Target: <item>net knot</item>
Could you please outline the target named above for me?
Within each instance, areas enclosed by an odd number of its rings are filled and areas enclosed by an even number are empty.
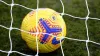
[[[35,56],[39,56],[37,53]]]
[[[63,40],[65,37],[63,36],[59,39]]]
[[[37,36],[39,33],[40,32],[36,32]]]
[[[63,14],[65,13],[61,13],[61,16],[65,15]]]
[[[86,19],[87,20],[90,18],[87,16]]]
[[[8,52],[9,54],[13,52],[11,51]]]
[[[32,55],[26,55],[29,56],[34,56]]]
[[[86,42],[89,42],[89,40],[86,40]]]
[[[14,5],[12,2],[11,6],[13,7]]]
[[[12,30],[14,28],[10,27],[9,30]]]

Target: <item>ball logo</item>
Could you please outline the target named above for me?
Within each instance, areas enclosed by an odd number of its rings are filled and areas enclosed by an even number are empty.
[[[39,34],[38,37],[40,37],[40,40],[39,40],[41,44],[47,44],[45,43],[49,42],[50,38],[53,45],[55,45],[60,43],[60,39],[58,40],[57,41],[57,37],[55,37],[48,34],[51,34],[56,36],[60,34],[61,34],[62,30],[62,28],[58,25],[53,25],[53,24],[52,20],[48,19],[49,20],[45,19],[45,20],[42,18],[39,19],[39,24],[37,28],[38,28],[39,32],[41,29],[43,33],[49,33],[47,34]],[[34,27],[35,29],[34,30],[30,30],[30,32],[35,32],[36,31],[36,27]],[[62,38],[61,42],[63,40]],[[35,34],[34,36],[36,36]]]

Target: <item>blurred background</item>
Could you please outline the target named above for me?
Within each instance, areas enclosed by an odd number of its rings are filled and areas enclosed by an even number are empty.
[[[66,24],[67,28],[67,32],[66,36],[70,38],[81,39],[81,40],[85,40],[87,39],[86,32],[85,24],[85,20],[76,19],[68,16],[66,16],[64,14],[63,18]],[[86,47],[85,42],[72,41],[72,40],[65,39],[64,44],[63,42],[63,47],[65,56],[88,56]],[[66,13],[79,17],[86,17],[87,13],[86,4],[85,5],[85,0],[62,0],[64,4],[65,8],[65,13]],[[12,30],[11,32],[11,36],[13,44],[13,50],[14,50],[27,54],[34,55],[37,53],[29,49],[25,43],[22,39],[21,36],[20,31],[16,30]],[[89,20],[91,19],[88,20],[89,34],[90,40],[100,43],[100,21],[96,20]],[[14,6],[13,9],[13,16],[14,20],[13,27],[19,28],[21,27],[21,23],[26,14],[30,12],[30,10],[23,8],[19,6]],[[7,27],[10,27],[10,23],[11,19],[10,14],[10,6],[5,5],[5,4],[0,2],[0,25],[3,25]],[[60,1],[61,0],[40,0],[39,7],[40,8],[50,8],[60,13],[62,13],[62,9],[63,9],[61,4]],[[8,51],[10,47],[9,39],[8,30],[4,29],[5,28],[0,27],[0,49],[3,50]],[[90,17],[96,18],[100,18],[100,0],[88,0],[88,3],[90,11]],[[35,4],[37,4],[37,0],[14,0],[14,3],[23,5],[24,6],[31,8],[36,9],[37,5]],[[90,56],[100,56],[100,46],[95,44],[89,43],[88,42],[89,46]],[[61,50],[60,48],[55,51],[50,53],[43,54],[39,54],[39,56],[62,56]],[[11,56],[23,56],[15,53],[12,53]],[[11,4],[11,0],[2,0],[4,1],[10,4]],[[0,52],[0,56],[6,56],[7,54]]]

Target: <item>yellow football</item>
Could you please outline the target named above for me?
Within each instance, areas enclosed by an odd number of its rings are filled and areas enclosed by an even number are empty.
[[[47,8],[41,8],[43,9],[39,9],[37,13],[37,20],[36,17],[36,10],[31,11],[31,12],[26,15],[22,22],[21,29],[26,31],[31,32],[31,33],[27,33],[22,31],[21,30],[22,39],[25,40],[30,49],[35,50],[36,52],[37,48],[36,45],[37,47],[36,40],[36,34],[30,34],[33,33],[36,33],[38,30],[39,34],[37,36],[38,40],[39,50],[40,53],[46,53],[51,52],[59,48],[60,46],[60,39],[62,38],[58,38],[62,36],[62,35],[65,36],[66,34],[66,26],[64,21],[61,15],[55,11],[51,9]],[[63,38],[61,41],[63,42]],[[47,34],[42,34],[45,33]],[[37,27],[36,25],[37,23]]]

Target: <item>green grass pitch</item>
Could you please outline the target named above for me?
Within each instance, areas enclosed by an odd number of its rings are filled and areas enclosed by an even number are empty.
[[[87,39],[86,32],[85,24],[85,20],[76,19],[65,15],[64,14],[63,18],[66,24],[67,28],[67,32],[66,36],[70,38],[81,39],[81,40],[85,40]],[[63,48],[65,56],[86,56],[88,55],[86,47],[85,42],[81,42],[65,39],[64,43],[63,44]],[[87,13],[86,4],[85,5],[85,0],[62,0],[64,4],[65,8],[65,13],[66,13],[79,17],[86,17]],[[25,43],[22,39],[21,36],[20,31],[16,30],[12,30],[11,32],[11,36],[13,45],[13,50],[14,50],[27,54],[35,55],[37,53],[29,49]],[[90,40],[100,43],[100,21],[96,20],[89,20],[91,19],[88,20],[89,34]],[[19,6],[14,6],[13,9],[13,16],[14,20],[13,27],[21,28],[19,27],[21,27],[21,23],[25,15],[30,12],[30,10],[23,8]],[[10,23],[11,19],[10,14],[10,6],[5,5],[5,4],[0,2],[0,25],[3,25],[7,27],[10,27]],[[39,4],[39,8],[49,8],[53,9],[58,12],[61,13],[62,13],[62,6],[60,2],[60,0],[40,0]],[[9,33],[9,31],[1,27],[0,28],[0,49],[3,50],[8,51],[10,49],[9,36],[8,31]],[[90,13],[90,17],[95,18],[100,18],[100,0],[88,0],[88,2]],[[36,9],[37,5],[37,0],[14,0],[15,3],[23,5],[30,8]],[[92,43],[88,43],[89,47],[90,55],[93,56],[100,56],[100,46]],[[43,54],[39,54],[39,56],[62,56],[61,50],[60,48],[55,51],[50,53]],[[23,56],[15,53],[12,53],[11,56]],[[7,54],[0,52],[0,56],[6,56]],[[11,2],[11,0],[2,0],[10,4]]]

